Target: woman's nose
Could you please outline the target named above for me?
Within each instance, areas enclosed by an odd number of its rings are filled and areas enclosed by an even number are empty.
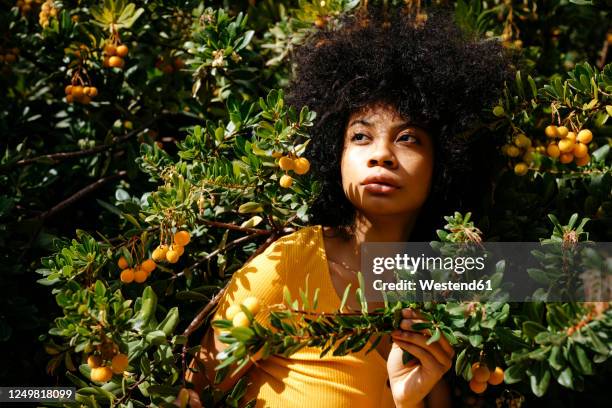
[[[396,163],[396,159],[391,150],[386,143],[378,143],[371,155],[368,161],[369,166],[383,165],[389,167],[394,167]]]

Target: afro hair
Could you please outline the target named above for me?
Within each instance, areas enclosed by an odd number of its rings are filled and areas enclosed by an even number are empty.
[[[337,26],[319,30],[297,49],[292,57],[293,75],[287,87],[287,102],[299,109],[306,105],[318,114],[311,132],[311,142],[305,155],[312,164],[313,176],[322,187],[310,210],[310,223],[335,227],[345,237],[354,232],[355,209],[342,190],[340,166],[346,123],[351,113],[378,102],[390,103],[405,118],[426,128],[434,141],[434,167],[431,191],[422,209],[410,240],[428,240],[435,237],[435,226],[441,226],[442,216],[457,210],[470,210],[486,194],[487,178],[492,172],[483,167],[491,153],[490,148],[478,143],[473,130],[483,123],[483,116],[500,97],[505,83],[513,77],[515,58],[505,50],[497,40],[486,40],[462,30],[455,22],[451,11],[444,9],[429,9],[427,19],[420,23],[412,16],[399,10],[389,13],[372,7],[367,13],[346,14],[339,18]]]

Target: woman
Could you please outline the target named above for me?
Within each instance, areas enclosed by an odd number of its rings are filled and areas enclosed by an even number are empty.
[[[322,30],[299,49],[294,59],[296,70],[289,87],[288,102],[298,108],[307,105],[318,114],[307,156],[322,190],[311,210],[313,224],[281,238],[233,275],[214,318],[225,318],[227,308],[255,295],[263,306],[255,318],[262,324],[268,324],[266,305],[282,303],[284,285],[296,297],[306,281],[320,289],[318,311],[336,311],[347,284],[357,287],[356,271],[360,269],[360,243],[429,240],[444,213],[470,206],[484,183],[475,182],[473,177],[487,173],[470,163],[470,154],[476,154],[470,140],[460,138],[458,133],[475,127],[481,110],[496,101],[505,80],[512,74],[499,44],[464,37],[447,13],[432,13],[421,28],[409,16],[399,13],[388,16],[372,8],[366,16],[344,16],[338,31]],[[320,350],[305,348],[287,358],[276,356],[254,362],[220,384],[225,390],[247,373],[251,382],[244,400],[256,399],[258,406],[387,407],[450,406],[450,397],[442,376],[451,368],[454,352],[444,338],[427,346],[428,333],[411,331],[412,324],[420,321],[418,313],[404,308],[400,328],[368,355],[364,350],[345,356],[319,357]],[[202,341],[202,348],[192,366],[206,369],[187,375],[198,391],[214,371],[217,353],[225,347],[214,330],[209,330]],[[417,358],[405,365],[402,361],[403,349]],[[351,296],[347,306],[360,310]]]

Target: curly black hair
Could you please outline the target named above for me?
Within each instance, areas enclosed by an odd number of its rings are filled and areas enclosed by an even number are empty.
[[[491,144],[477,144],[474,130],[482,123],[483,115],[499,98],[505,82],[513,77],[515,58],[496,40],[485,40],[464,31],[456,24],[450,9],[438,8],[429,10],[426,21],[420,24],[411,15],[398,11],[387,13],[372,7],[366,13],[347,14],[339,18],[338,26],[317,31],[292,56],[294,71],[286,90],[287,102],[299,109],[306,105],[318,114],[311,132],[311,142],[305,155],[312,164],[313,177],[321,183],[322,190],[312,205],[309,223],[335,227],[345,237],[354,232],[355,209],[342,190],[340,164],[346,123],[351,113],[373,103],[383,102],[392,104],[402,116],[425,127],[434,141],[434,168],[431,191],[411,235],[410,240],[428,240],[434,238],[435,226],[441,227],[442,216],[457,210],[470,210],[486,191],[488,170],[482,168],[491,152]]]

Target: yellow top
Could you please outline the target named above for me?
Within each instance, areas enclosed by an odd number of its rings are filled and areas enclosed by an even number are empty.
[[[304,348],[287,358],[275,355],[257,362],[247,373],[251,382],[243,402],[257,398],[257,407],[280,407],[284,408],[313,406],[362,408],[375,407],[394,407],[391,391],[387,385],[387,375],[386,362],[375,349],[366,355],[367,346],[358,352],[344,356],[334,356],[330,353],[323,358],[319,357],[321,349],[315,348]],[[332,283],[328,267],[321,225],[303,228],[291,234],[281,237],[260,254],[233,274],[226,293],[220,301],[214,320],[224,318],[226,309],[233,304],[238,304],[250,296],[257,296],[262,307],[255,320],[269,328],[267,305],[283,303],[283,287],[287,285],[293,299],[299,299],[299,288],[304,289],[307,274],[311,300],[315,288],[320,287],[317,311],[333,312],[337,310],[341,302]]]

